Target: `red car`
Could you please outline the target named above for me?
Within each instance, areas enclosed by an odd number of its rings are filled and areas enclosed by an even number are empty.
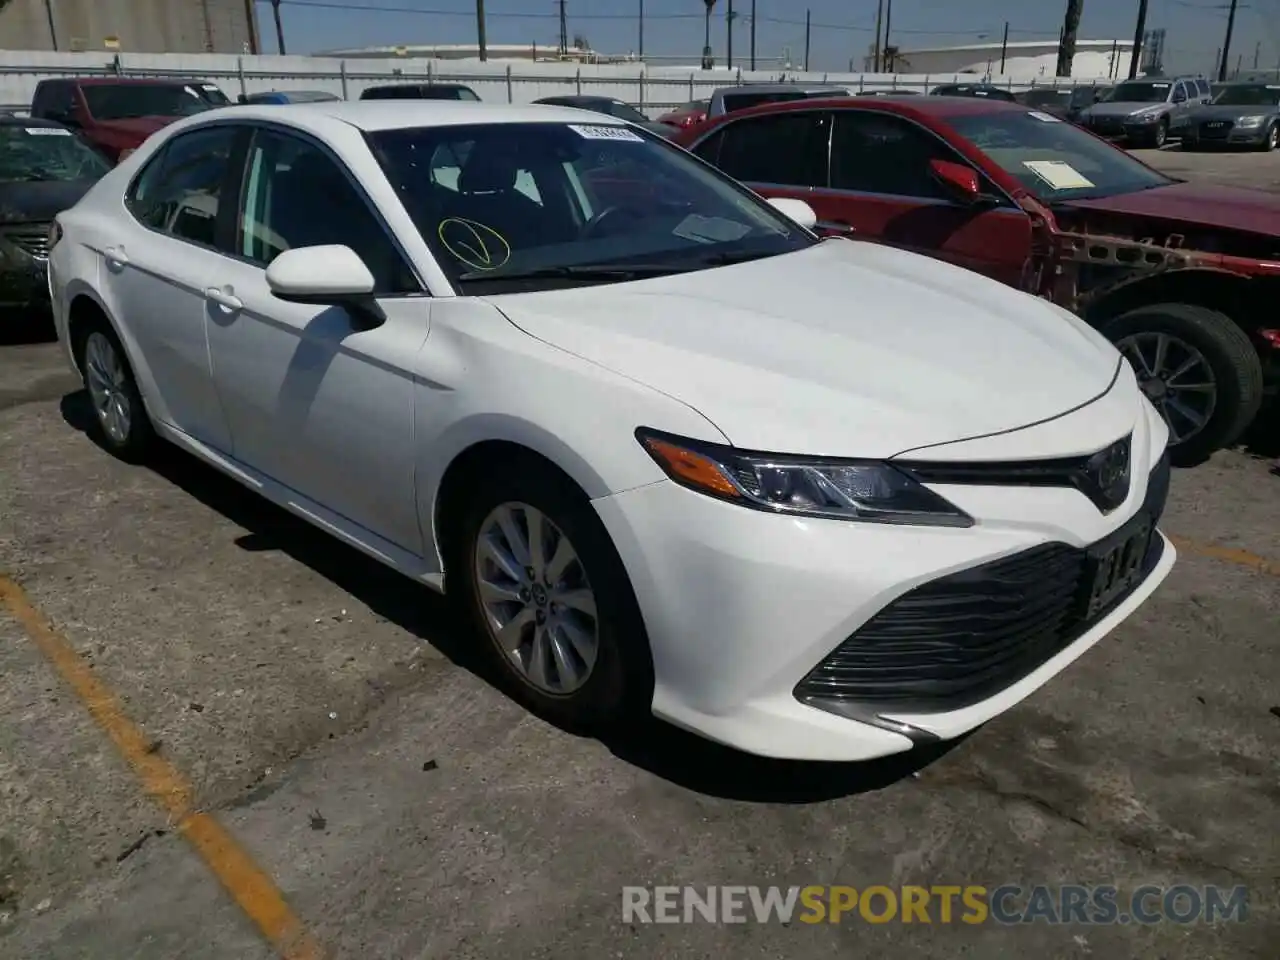
[[[1240,437],[1280,380],[1280,195],[1170,178],[1078,127],[1021,105],[966,98],[918,97],[809,101],[761,106],[677,134],[673,140],[765,196],[804,199],[818,215],[818,232],[869,239],[911,249],[975,270],[1064,306],[1109,336],[1133,364],[1146,393],[1168,422],[1173,461],[1192,465]]]
[[[687,103],[657,118],[657,122],[681,129],[688,129],[696,126],[706,120],[710,102],[704,100]]]

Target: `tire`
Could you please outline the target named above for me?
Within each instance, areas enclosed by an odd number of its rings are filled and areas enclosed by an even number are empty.
[[[93,411],[90,423],[91,436],[104,448],[123,461],[137,463],[144,459],[155,441],[155,434],[126,354],[117,336],[105,321],[99,320],[86,328],[76,344],[76,358]],[[109,414],[113,407],[124,412],[123,420],[114,418]]]
[[[474,632],[511,696],[536,714],[570,731],[601,735],[650,716],[653,691],[652,659],[639,608],[624,566],[605,529],[586,497],[571,482],[537,459],[525,462],[507,465],[480,480],[468,498],[446,547],[449,574],[457,573],[456,588],[448,591],[464,621]],[[509,510],[526,539],[528,510],[540,513],[545,531],[548,522],[566,540],[577,559],[563,570],[558,591],[543,581],[540,587],[525,578],[524,599],[503,602],[503,612],[541,610],[546,622],[535,620],[519,631],[531,643],[514,654],[501,644],[484,597],[493,597],[493,583],[500,578],[504,589],[520,586],[506,578],[482,546],[497,511]],[[531,678],[535,670],[528,666],[537,632],[569,619],[579,638],[592,622],[582,608],[557,602],[584,588],[594,597],[595,659],[579,686],[555,691]],[[585,662],[576,643],[567,643],[566,626],[559,633],[564,658],[580,668]],[[553,553],[557,540],[552,537],[544,556]],[[558,662],[547,647],[552,668]]]
[[[1263,139],[1260,149],[1264,152],[1270,152],[1276,150],[1280,143],[1280,124],[1273,123],[1268,130]]]
[[[1151,138],[1151,146],[1156,149],[1160,149],[1167,143],[1169,128],[1169,122],[1167,118],[1162,118],[1157,124],[1156,128]]]
[[[1190,304],[1167,303],[1142,307],[1125,313],[1104,325],[1103,331],[1128,358],[1149,396],[1170,425],[1170,457],[1176,467],[1194,466],[1206,460],[1211,454],[1235,441],[1255,418],[1263,399],[1263,377],[1260,356],[1245,332],[1225,313]],[[1169,394],[1145,375],[1133,353],[1135,343],[1142,349],[1161,334],[1171,339],[1169,365],[1178,365],[1178,358],[1189,356],[1183,348],[1187,347],[1201,355],[1200,371],[1207,365],[1214,387],[1210,406],[1197,410],[1208,417],[1198,429],[1189,429],[1190,422],[1169,405]],[[1183,393],[1183,409],[1196,404],[1208,391]],[[1172,378],[1172,382],[1191,386],[1186,378]],[[1175,430],[1184,436],[1175,438]]]

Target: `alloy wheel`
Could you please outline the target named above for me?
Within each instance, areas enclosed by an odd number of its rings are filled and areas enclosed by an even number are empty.
[[[486,627],[502,654],[526,682],[545,693],[564,697],[580,689],[590,678],[599,653],[599,624],[595,598],[584,567],[572,543],[548,516],[526,503],[507,502],[496,506],[480,524],[474,554],[474,583]]]
[[[1199,433],[1212,417],[1217,403],[1218,387],[1212,367],[1200,351],[1178,338],[1165,333],[1148,332],[1129,335],[1117,341],[1116,346],[1132,365],[1142,390],[1161,414],[1169,428],[1172,444],[1182,443]]]
[[[99,422],[110,440],[117,444],[124,444],[128,439],[132,424],[133,414],[128,375],[115,347],[108,337],[98,331],[92,331],[86,340],[84,354],[87,387]]]

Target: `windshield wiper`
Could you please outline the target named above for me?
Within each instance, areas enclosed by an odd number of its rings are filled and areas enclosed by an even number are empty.
[[[703,263],[689,265],[664,263],[660,264],[595,264],[565,265],[506,272],[477,270],[464,273],[457,278],[459,282],[506,281],[521,281],[551,279],[589,280],[603,282],[618,282],[649,277],[655,277],[698,269]]]

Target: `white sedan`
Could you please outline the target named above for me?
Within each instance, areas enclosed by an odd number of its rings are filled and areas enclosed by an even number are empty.
[[[55,226],[49,273],[58,333],[94,404],[99,442],[134,460],[160,436],[405,575],[457,599],[522,702],[558,723],[600,729],[646,712],[757,755],[830,760],[867,759],[962,734],[1014,705],[1083,654],[1146,600],[1174,564],[1174,550],[1156,528],[1168,493],[1167,430],[1113,346],[1072,315],[981,276],[879,244],[812,236],[813,211],[794,201],[771,205],[661,138],[607,117],[558,107],[367,101],[215,110],[167,127],[101,181]]]

